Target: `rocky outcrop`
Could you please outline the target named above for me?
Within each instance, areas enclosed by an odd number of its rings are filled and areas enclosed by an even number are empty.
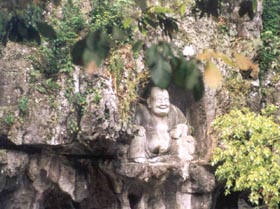
[[[195,101],[190,93],[171,85],[169,89],[171,102],[178,106],[187,118],[192,128],[192,134],[196,141],[198,158],[193,161],[180,161],[172,158],[166,162],[140,163],[128,162],[127,151],[134,134],[129,124],[122,124],[119,113],[119,102],[112,77],[103,70],[89,75],[78,67],[71,73],[60,74],[54,77],[47,77],[31,67],[29,59],[37,49],[9,42],[3,51],[0,64],[0,209],[54,209],[58,208],[71,209],[205,209],[214,208],[221,188],[215,184],[212,168],[207,164],[213,147],[211,139],[211,123],[217,115],[225,114],[234,105],[248,106],[255,111],[259,111],[262,97],[258,80],[246,79],[238,72],[227,66],[218,62],[225,80],[220,88],[216,89],[205,88],[205,96],[199,101]],[[252,58],[256,55],[254,44],[249,41],[236,43],[235,35],[239,34],[248,38],[259,37],[261,8],[259,3],[258,12],[253,20],[245,19],[240,28],[232,25],[227,32],[223,31],[218,23],[212,19],[204,18],[197,20],[186,14],[180,33],[174,41],[179,47],[191,46],[197,54],[205,48],[212,48],[231,57],[231,50],[244,51]],[[265,99],[272,103],[279,103],[279,94],[276,90]],[[269,86],[273,78],[272,74],[265,79]],[[233,86],[238,87],[236,91],[231,90]],[[212,195],[215,188],[216,195]],[[278,90],[279,85],[274,83]]]
[[[30,48],[9,42],[5,51],[18,52],[17,58],[9,57],[10,53],[6,54],[1,61],[2,74],[1,81],[1,152],[0,193],[1,199],[0,208],[6,209],[19,208],[23,209],[30,208],[38,209],[57,208],[103,209],[140,208],[189,208],[206,209],[211,206],[211,193],[214,187],[214,177],[205,167],[191,162],[179,163],[175,160],[162,163],[152,163],[144,164],[127,162],[127,150],[132,136],[121,125],[118,114],[118,100],[113,89],[110,77],[100,74],[88,75],[84,72],[77,70],[71,75],[60,75],[54,79],[45,78],[39,72],[34,72],[26,58],[31,53]],[[73,92],[78,91],[69,98],[69,87],[78,86]],[[78,102],[75,96],[79,93],[82,98]]]

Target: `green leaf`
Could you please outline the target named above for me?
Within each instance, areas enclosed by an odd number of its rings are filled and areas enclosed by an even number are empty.
[[[174,55],[170,44],[166,42],[160,42],[158,45],[158,52],[159,50],[161,54],[167,59],[173,57],[174,57]]]
[[[124,18],[122,22],[122,23],[124,27],[125,28],[129,28],[131,26],[133,19],[129,17],[128,18]]]
[[[88,61],[89,57],[92,57],[92,61],[93,60],[96,62],[97,66],[101,64],[105,58],[107,58],[109,54],[110,48],[112,47],[112,43],[109,37],[104,30],[101,29],[90,33],[87,38],[86,41],[86,52],[85,50],[86,55],[82,55],[84,56],[83,60],[85,65]]]
[[[170,49],[169,50],[169,45],[164,43],[165,42],[161,42],[157,45],[153,45],[146,50],[145,55],[145,61],[151,72],[151,78],[155,85],[156,85],[162,88],[165,88],[169,85],[171,78],[172,71],[171,66],[166,55]]]
[[[144,21],[154,28],[156,28],[159,24],[157,21],[148,16],[145,16]]]
[[[47,38],[54,39],[56,38],[56,33],[52,26],[51,26],[45,22],[37,21],[36,20],[36,25],[38,30],[40,34]]]
[[[55,6],[59,6],[61,2],[61,0],[53,0],[53,2]]]
[[[181,87],[184,87],[185,82],[186,72],[184,68],[182,66],[183,64],[180,58],[174,57],[176,58],[173,58],[171,62],[172,64],[172,68],[174,73],[173,74],[175,84]]]
[[[147,8],[147,4],[146,0],[134,0],[136,4],[140,7],[142,11],[145,11]]]
[[[28,28],[28,33],[27,40],[30,41],[37,41],[35,42],[39,45],[41,44],[41,40],[40,36],[38,32],[34,27],[30,26]]]
[[[124,32],[124,31],[119,28],[114,26],[113,28],[112,39],[115,40],[122,41],[120,40],[125,40],[126,36]]]
[[[150,8],[150,11],[156,13],[172,13],[172,9],[166,7],[158,6],[154,6]]]
[[[83,55],[86,48],[86,38],[81,40],[80,40],[74,44],[74,45],[71,50],[71,55],[73,63],[77,65],[83,65]]]
[[[161,88],[167,88],[170,82],[171,78],[171,74],[172,72],[170,64],[165,60],[161,58],[162,59],[158,59],[156,63],[151,69],[151,78],[155,85]]]
[[[101,49],[104,49],[109,50],[111,46],[112,43],[110,39],[105,30],[106,29],[100,29],[90,33],[89,34],[86,41],[87,48],[88,48],[93,51],[97,51]]]
[[[185,83],[185,87],[187,90],[191,90],[197,86],[199,82],[201,75],[200,71],[198,70],[196,66],[193,62],[190,61],[185,63],[182,67],[186,72]]]
[[[159,58],[159,55],[157,51],[157,46],[155,45],[153,45],[147,49],[145,53],[145,60],[146,64],[148,67],[152,67]]]
[[[204,92],[204,84],[203,82],[201,73],[197,67],[197,66],[195,62],[191,60],[187,60],[182,56],[183,57],[173,59],[172,62],[173,73],[174,79],[175,84],[184,88],[187,90],[191,90],[196,101],[198,101],[203,96]]]
[[[200,76],[198,81],[195,85],[192,90],[193,95],[195,100],[198,101],[201,99],[204,94],[205,88],[204,90],[204,85],[203,81],[202,76]]]
[[[24,22],[23,21],[19,21],[17,25],[15,26],[17,26],[17,30],[19,35],[24,38],[27,38],[28,34],[28,31],[26,26]]]
[[[94,61],[97,66],[99,66],[102,62],[105,59],[100,54],[93,51],[91,51],[87,49],[86,49],[83,54],[83,62],[84,66],[87,66],[90,62]]]
[[[174,81],[176,85],[186,88],[188,90],[192,90],[198,81],[199,79],[200,74],[201,74],[199,70],[197,69],[196,64],[191,61],[187,61],[184,57],[179,57],[181,58],[174,58],[172,61],[172,67],[174,70]]]
[[[132,48],[133,52],[135,52],[139,51],[143,48],[144,42],[145,41],[139,40],[133,44]]]
[[[183,16],[185,15],[186,11],[186,4],[182,4],[180,7],[180,15]]]

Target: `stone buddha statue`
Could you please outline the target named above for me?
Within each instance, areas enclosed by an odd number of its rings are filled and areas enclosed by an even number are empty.
[[[142,163],[147,161],[156,162],[162,156],[174,154],[179,158],[183,160],[191,160],[195,151],[195,142],[192,136],[188,135],[188,130],[187,121],[180,109],[170,103],[168,90],[157,87],[151,87],[150,94],[147,100],[147,105],[139,104],[136,110],[135,121],[135,126],[136,132],[135,136],[132,140],[128,152],[128,159],[134,162]]]

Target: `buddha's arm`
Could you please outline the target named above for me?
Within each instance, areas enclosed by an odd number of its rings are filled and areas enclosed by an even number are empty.
[[[170,132],[170,136],[174,139],[178,139],[182,137],[184,137],[188,135],[188,126],[185,124],[177,124]]]

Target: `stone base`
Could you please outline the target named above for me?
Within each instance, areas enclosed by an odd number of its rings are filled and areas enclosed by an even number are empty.
[[[111,179],[118,197],[122,209],[174,209],[210,209],[211,205],[212,197],[211,193],[214,188],[214,176],[207,169],[200,165],[195,164],[190,161],[182,162],[174,160],[169,162],[141,163],[129,163],[111,164],[109,167],[101,166],[102,169]]]

